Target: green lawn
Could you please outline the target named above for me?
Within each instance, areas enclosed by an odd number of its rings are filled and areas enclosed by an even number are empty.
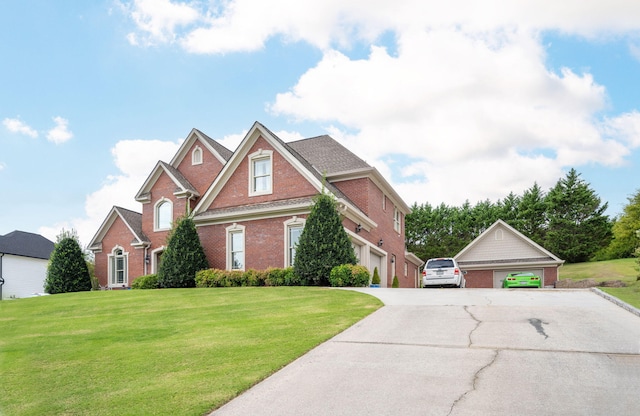
[[[589,262],[563,265],[560,270],[560,278],[578,280],[592,278],[598,282],[602,282],[608,280],[619,280],[624,282],[628,286],[623,288],[602,288],[600,289],[640,309],[640,281],[637,280],[639,272],[637,262],[635,258],[594,262]]]
[[[0,319],[2,330],[0,341],[0,415],[202,415],[221,405],[319,344],[333,336],[382,306],[380,300],[357,292],[319,288],[282,287],[262,288],[143,290],[86,292],[0,302]]]

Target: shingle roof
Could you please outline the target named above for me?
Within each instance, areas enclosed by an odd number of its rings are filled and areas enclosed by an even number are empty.
[[[135,234],[135,236],[139,239],[141,243],[150,241],[147,237],[142,230],[142,214],[134,211],[129,210],[125,208],[114,206],[114,208],[128,225]]]
[[[54,248],[54,243],[41,235],[27,232],[19,231],[17,230],[0,237],[0,253],[8,254],[27,257],[43,259],[49,259],[50,255]]]
[[[321,173],[329,175],[337,173],[359,169],[372,168],[368,164],[328,135],[324,135],[292,142],[287,144],[297,152],[311,164],[316,169]]]
[[[163,168],[171,173],[176,179],[179,183],[179,185],[183,190],[188,191],[194,194],[199,195],[198,191],[195,188],[184,176],[180,171],[169,164],[159,160],[159,163]]]
[[[227,161],[230,159],[233,154],[233,152],[222,145],[215,140],[211,138],[201,131],[197,129],[195,129],[220,155],[222,157]]]

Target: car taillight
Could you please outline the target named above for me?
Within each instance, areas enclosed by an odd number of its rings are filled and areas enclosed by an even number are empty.
[[[459,275],[460,273],[460,271],[457,267],[454,271],[454,275]]]
[[[423,276],[426,276],[427,273],[425,268],[422,273]]]

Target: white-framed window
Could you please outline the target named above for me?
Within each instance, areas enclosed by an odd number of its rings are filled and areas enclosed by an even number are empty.
[[[249,176],[249,195],[252,196],[271,194],[272,192],[273,177],[272,172],[272,156],[273,152],[269,150],[264,150],[260,149],[260,150],[248,156],[250,169]]]
[[[173,205],[171,201],[165,198],[161,198],[156,204],[154,208],[154,231],[168,230],[171,228],[173,213]]]
[[[227,270],[245,270],[245,227],[234,223],[234,224],[226,229],[227,235]]]
[[[408,276],[408,264],[406,261],[404,264],[404,275],[405,277]]]
[[[384,193],[382,196],[382,208],[385,212],[386,210],[386,196]]]
[[[292,266],[294,264],[297,246],[305,224],[304,219],[293,217],[292,219],[285,221],[284,225],[285,231],[285,267]]]
[[[198,165],[203,163],[203,153],[202,149],[198,146],[196,146],[192,152],[192,165]]]
[[[394,230],[399,233],[401,229],[401,214],[397,207],[394,207]]]
[[[128,286],[128,253],[124,252],[123,248],[117,245],[108,256],[109,266],[108,275],[109,273],[109,287],[119,287]]]

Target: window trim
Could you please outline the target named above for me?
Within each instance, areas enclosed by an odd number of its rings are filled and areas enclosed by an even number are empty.
[[[199,165],[203,163],[203,152],[201,147],[196,145],[192,152],[192,165]]]
[[[169,199],[163,197],[158,200],[154,206],[154,231],[165,231],[170,230],[173,222],[173,202]],[[169,214],[169,227],[160,227],[160,221],[159,208],[166,203],[169,204],[170,211]]]
[[[249,190],[248,195],[253,196],[268,195],[273,193],[273,150],[267,150],[259,149],[258,151],[248,155],[249,167],[249,175],[248,184]],[[254,188],[256,176],[255,171],[255,162],[264,160],[268,160],[268,175],[264,175],[264,177],[268,177],[267,184],[267,189],[258,191]]]
[[[283,223],[284,227],[284,267],[289,267],[293,266],[293,262],[291,256],[291,228],[300,228],[304,229],[306,222],[305,218],[299,218],[295,216],[288,220]],[[295,259],[295,253],[294,256]]]
[[[397,233],[401,233],[401,214],[396,205],[394,207],[393,227]]]
[[[237,270],[244,271],[246,268],[246,234],[245,236],[246,227],[235,223],[234,224],[226,228],[226,269],[231,271],[232,270]],[[241,235],[242,240],[242,255],[243,255],[241,268],[233,268],[233,235],[237,234]]]
[[[122,246],[116,245],[108,256],[108,287],[128,287],[129,283],[128,276],[128,261],[129,253],[125,251]],[[123,282],[116,282],[116,277],[115,273],[117,272],[116,266],[118,258],[123,258]],[[121,254],[117,254],[118,251]]]

